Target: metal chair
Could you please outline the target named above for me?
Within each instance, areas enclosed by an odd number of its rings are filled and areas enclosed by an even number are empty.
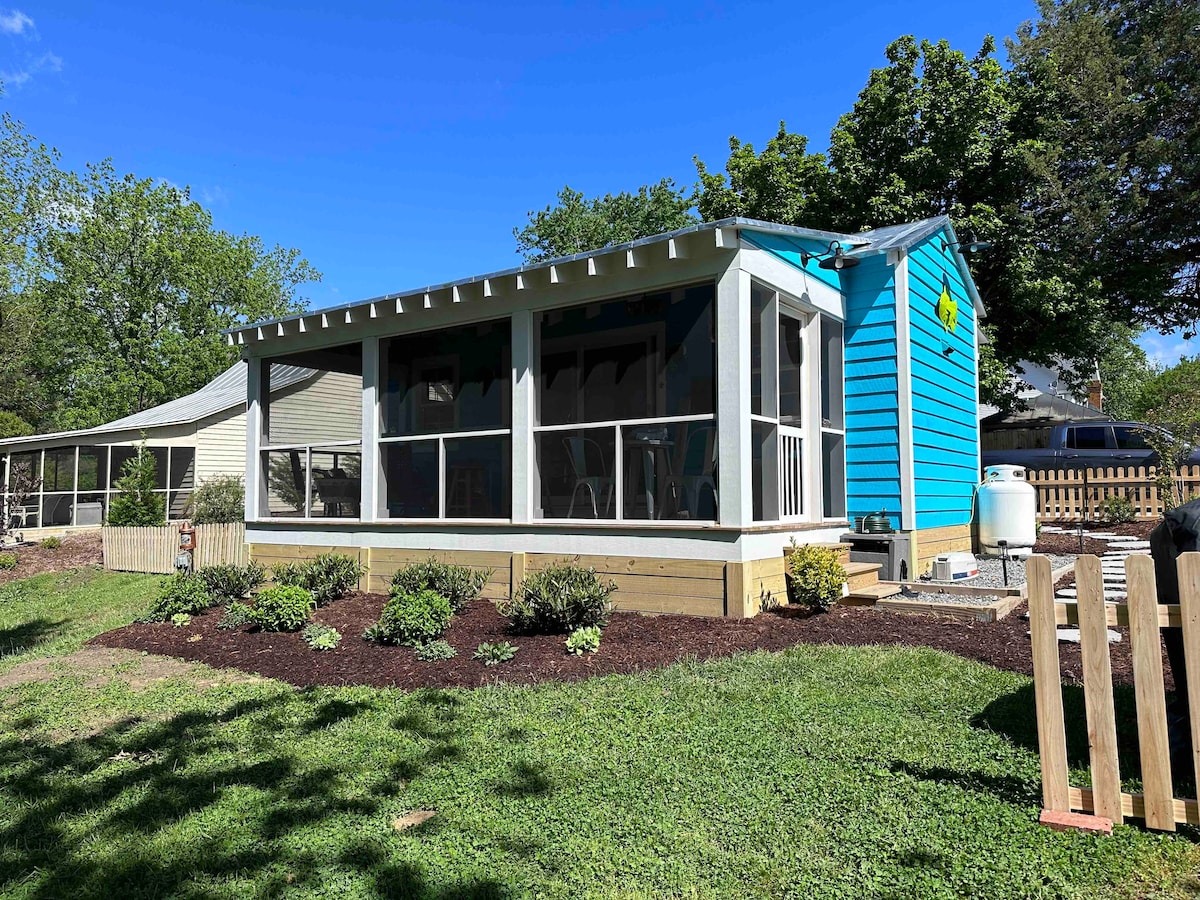
[[[698,519],[701,497],[706,489],[712,494],[715,521],[719,516],[719,500],[716,477],[717,453],[716,429],[712,425],[693,428],[686,442],[683,458],[678,473],[669,476],[668,490],[682,496],[682,502],[676,501],[677,509],[686,508],[690,519]]]
[[[581,489],[585,489],[590,497],[594,518],[599,518],[599,506],[600,498],[604,498],[605,518],[609,516],[615,491],[615,480],[607,470],[603,450],[599,443],[592,439],[583,437],[567,437],[562,440],[575,478],[567,518],[573,518],[575,505]],[[600,474],[591,474],[588,457],[590,448],[594,448],[594,456],[598,463],[596,470]]]

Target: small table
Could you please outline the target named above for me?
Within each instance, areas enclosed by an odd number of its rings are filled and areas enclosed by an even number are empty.
[[[675,446],[675,442],[666,437],[666,428],[633,429],[623,440],[623,446],[628,450],[641,451],[643,489],[649,519],[661,519],[662,507],[661,498],[656,495],[660,493],[657,466],[657,456],[662,452],[667,451]],[[665,468],[668,483],[672,474],[671,457],[667,452]]]

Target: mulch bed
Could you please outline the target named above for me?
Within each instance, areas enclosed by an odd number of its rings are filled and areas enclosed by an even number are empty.
[[[14,546],[5,546],[2,551],[14,553],[18,556],[18,564],[14,570],[0,570],[0,584],[37,575],[102,564],[102,548],[100,532],[64,537],[60,546],[55,549],[42,548],[36,541]]]
[[[709,659],[757,649],[779,651],[799,644],[892,645],[936,648],[1003,669],[1032,675],[1031,649],[1023,607],[997,623],[973,623],[921,615],[903,615],[866,608],[842,607],[816,614],[789,607],[748,620],[614,613],[598,652],[577,658],[564,653],[564,637],[512,635],[490,601],[478,600],[456,617],[445,638],[459,653],[449,661],[420,662],[409,648],[379,646],[360,639],[362,631],[377,620],[385,597],[359,594],[340,600],[318,611],[315,620],[335,627],[344,636],[336,651],[312,652],[297,634],[262,633],[251,630],[219,631],[215,627],[223,612],[218,608],[196,617],[188,627],[178,629],[167,623],[133,624],[94,638],[94,644],[145,651],[268,676],[299,686],[360,684],[415,689],[421,687],[471,687],[498,682],[527,684],[553,680],[574,681],[605,674],[634,672],[661,667],[690,657]],[[520,648],[512,661],[489,668],[470,657],[480,643],[506,640]],[[1111,645],[1114,682],[1132,683],[1132,667],[1127,634],[1120,644]],[[1083,676],[1078,645],[1062,643],[1059,648],[1064,679],[1078,684]]]

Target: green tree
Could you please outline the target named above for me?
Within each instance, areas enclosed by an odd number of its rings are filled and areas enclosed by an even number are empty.
[[[742,142],[736,137],[730,137],[730,154],[723,172],[711,172],[698,157],[694,158],[700,181],[697,197],[697,208],[705,222],[735,216],[816,228],[828,227],[830,175],[824,155],[807,153],[807,137],[787,132],[785,123],[781,121],[777,135],[769,140],[762,153],[756,155],[752,144]]]
[[[566,185],[557,195],[557,202],[540,211],[529,211],[527,225],[512,231],[526,263],[580,253],[686,227],[697,222],[692,212],[693,191],[676,186],[673,180],[665,178],[652,185],[642,185],[636,193],[624,192],[589,198]]]
[[[1133,408],[1137,417],[1155,416],[1162,421],[1176,418],[1182,421],[1192,418],[1200,420],[1200,355],[1189,358],[1185,358],[1146,381]]]
[[[136,455],[124,464],[121,477],[115,480],[114,487],[118,492],[111,500],[107,521],[110,526],[157,526],[165,523],[165,507],[164,494],[155,492],[157,480],[155,459],[143,440]]]
[[[46,417],[53,403],[46,376],[62,367],[65,354],[51,344],[55,333],[50,316],[31,288],[46,272],[41,249],[48,233],[70,215],[62,196],[69,177],[60,170],[58,154],[30,137],[20,122],[7,113],[0,114],[0,408],[36,425]]]
[[[71,366],[56,386],[65,398],[54,420],[59,428],[87,427],[153,406],[202,387],[236,359],[236,349],[229,347],[219,331],[240,322],[285,314],[303,307],[297,286],[321,277],[296,250],[266,249],[257,237],[239,237],[213,229],[211,215],[183,189],[130,175],[120,177],[107,162],[91,167],[78,184],[76,206],[82,211],[73,227],[52,231],[45,241],[50,274],[36,289],[62,329],[63,343],[71,349]]]
[[[7,411],[0,411],[0,439],[17,437],[34,434],[34,427],[14,413]]]

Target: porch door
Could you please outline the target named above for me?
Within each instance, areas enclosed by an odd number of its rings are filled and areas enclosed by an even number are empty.
[[[778,343],[777,369],[778,381],[778,413],[779,511],[781,520],[795,520],[805,517],[805,445],[803,423],[806,388],[806,379],[804,375],[806,321],[799,312],[794,312],[780,305],[777,325]]]

